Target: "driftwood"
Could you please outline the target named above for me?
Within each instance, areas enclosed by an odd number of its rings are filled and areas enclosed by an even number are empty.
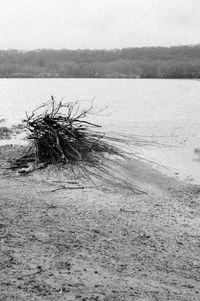
[[[28,146],[19,158],[17,158],[11,162],[11,169],[16,169],[25,174],[36,169],[46,168],[49,165],[67,169],[71,172],[78,178],[85,177],[93,179],[94,177],[105,180],[109,183],[119,183],[118,187],[125,188],[137,193],[145,193],[137,187],[121,179],[118,172],[123,165],[123,159],[133,158],[141,161],[141,159],[138,153],[138,147],[144,147],[153,144],[143,137],[137,136],[125,135],[118,133],[105,134],[99,131],[100,126],[96,124],[89,122],[87,118],[92,113],[92,105],[86,110],[80,109],[80,102],[70,103],[56,102],[52,96],[50,100],[34,110],[30,116],[27,114],[26,118],[23,122],[29,134],[27,138],[30,142]],[[87,187],[68,187],[63,185],[52,191],[63,189],[83,189]],[[128,151],[130,144],[132,149]]]
[[[104,159],[109,155],[122,157],[126,154],[119,148],[114,145],[114,141],[119,142],[119,138],[110,137],[101,132],[97,131],[96,129],[101,127],[99,125],[92,123],[87,120],[87,116],[92,112],[92,106],[86,110],[80,110],[79,102],[73,103],[56,103],[52,96],[51,100],[45,103],[35,110],[23,121],[29,133],[28,139],[30,140],[30,143],[24,154],[12,162],[11,167],[12,169],[16,169],[26,167],[28,163],[33,163],[40,168],[45,167],[50,164],[61,164],[73,169],[75,165],[82,168],[86,173],[90,173],[88,168],[93,167],[101,169],[103,166]]]

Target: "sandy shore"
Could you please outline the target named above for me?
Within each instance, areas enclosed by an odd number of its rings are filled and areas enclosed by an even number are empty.
[[[91,186],[91,183],[65,183],[71,181],[67,177],[42,171],[23,175],[1,168],[0,195],[0,283],[0,301],[21,300],[69,300],[124,301],[135,300],[139,301],[186,300],[200,300],[200,245],[199,241],[200,233],[200,190],[199,186],[188,185],[175,179],[167,177],[146,164],[135,161],[130,161],[121,168],[121,174],[143,190],[145,194],[136,194],[129,190],[112,184],[81,189],[65,189],[55,190],[64,186],[73,188]],[[1,162],[13,154],[14,150],[8,148],[0,153]]]

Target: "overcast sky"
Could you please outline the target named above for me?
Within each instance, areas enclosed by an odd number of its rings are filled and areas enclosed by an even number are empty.
[[[74,49],[82,48],[97,49],[104,49],[143,46],[164,46],[194,44],[200,44],[200,0],[0,0],[0,49],[29,49],[50,48],[59,49],[63,48]]]

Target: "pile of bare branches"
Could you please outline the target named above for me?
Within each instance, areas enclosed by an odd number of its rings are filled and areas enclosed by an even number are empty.
[[[72,103],[67,103],[59,102],[58,104],[52,96],[50,100],[32,112],[33,113],[24,120],[25,126],[29,133],[28,139],[30,140],[30,144],[24,153],[18,158],[13,161],[11,165],[12,169],[27,167],[27,164],[32,163],[36,166],[46,166],[50,164],[61,164],[72,168],[76,166],[80,167],[87,173],[88,168],[92,167],[102,169],[104,165],[105,158],[111,157],[125,157],[125,152],[120,147],[114,146],[114,142],[122,142],[123,138],[108,136],[96,130],[101,126],[87,121],[88,114],[92,114],[92,105],[86,110],[80,108],[80,102]]]

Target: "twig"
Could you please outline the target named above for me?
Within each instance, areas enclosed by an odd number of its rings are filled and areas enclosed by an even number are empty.
[[[98,186],[87,186],[89,187],[84,186],[72,187],[69,187],[63,186],[56,189],[50,191],[53,192],[63,189],[75,190],[78,189],[86,189],[95,188]]]
[[[51,182],[62,183],[74,184],[78,184],[78,182],[76,181],[63,181],[59,180],[55,180]]]

